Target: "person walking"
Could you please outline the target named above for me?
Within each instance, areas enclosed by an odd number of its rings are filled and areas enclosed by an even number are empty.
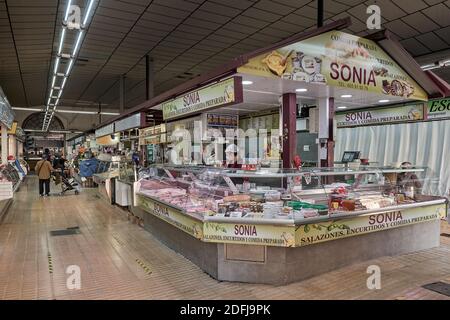
[[[50,188],[50,179],[51,173],[53,170],[52,164],[50,162],[47,155],[43,155],[43,156],[42,160],[38,161],[35,168],[35,171],[38,176],[39,180],[39,192],[40,196],[49,196]]]

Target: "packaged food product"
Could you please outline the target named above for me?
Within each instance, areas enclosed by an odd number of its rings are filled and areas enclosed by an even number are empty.
[[[342,199],[341,205],[344,210],[350,211],[354,211],[355,209],[355,200],[349,199],[344,199],[343,201]]]
[[[226,202],[237,202],[246,201],[250,201],[250,196],[248,195],[235,195],[231,196],[228,196],[223,198],[223,201]]]
[[[273,190],[266,192],[264,195],[266,201],[279,201],[281,197],[281,193],[278,191]]]
[[[305,218],[308,218],[315,217],[319,216],[318,210],[317,209],[309,208],[303,208],[300,210],[300,214]]]

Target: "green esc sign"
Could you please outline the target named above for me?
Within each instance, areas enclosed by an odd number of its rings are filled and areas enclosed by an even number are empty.
[[[427,119],[435,119],[450,118],[450,98],[443,98],[445,99],[432,100],[428,102],[427,115]]]

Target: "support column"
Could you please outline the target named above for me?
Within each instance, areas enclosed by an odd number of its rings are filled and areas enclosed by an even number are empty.
[[[7,161],[8,155],[8,141],[7,128],[5,125],[1,125],[1,152],[2,164],[6,164],[9,162]]]
[[[102,116],[101,114],[102,110],[101,106],[101,102],[99,102],[98,107],[99,123],[100,125],[102,122]]]
[[[334,167],[334,116],[335,112],[334,103],[334,98],[318,98],[319,118],[319,132],[318,136],[319,140],[319,167]]]
[[[318,3],[317,10],[317,27],[321,27],[323,26],[324,14],[324,0],[318,0],[317,5]]]
[[[150,100],[154,95],[154,86],[153,59],[148,55],[146,55],[146,100]]]
[[[296,93],[285,93],[282,97],[282,142],[283,168],[292,168],[293,159],[296,153]]]
[[[119,112],[121,115],[124,111],[124,104],[125,96],[124,98],[125,92],[125,85],[124,80],[125,82],[125,76],[122,74],[120,77],[120,81],[119,98],[120,98],[119,103]]]

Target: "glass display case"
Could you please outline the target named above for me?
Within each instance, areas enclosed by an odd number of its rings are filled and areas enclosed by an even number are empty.
[[[96,168],[96,172],[93,176],[95,180],[100,180],[105,181],[103,180],[114,178],[119,176],[120,166],[120,161],[113,161],[99,160]],[[95,181],[94,182],[98,183],[99,182]]]
[[[442,198],[426,194],[425,190],[429,179],[426,168],[415,167],[407,168],[377,167],[363,167],[355,169],[343,168],[322,168],[282,169],[265,168],[252,170],[220,169],[199,166],[193,167],[155,165],[148,168],[139,175],[140,181],[139,188],[136,193],[160,202],[186,214],[194,215],[203,220],[222,222],[226,221],[279,224],[301,224],[386,211],[418,207]]]
[[[138,172],[139,168],[131,161],[123,161],[119,163],[119,177],[120,181],[131,184],[137,181],[138,177]]]

